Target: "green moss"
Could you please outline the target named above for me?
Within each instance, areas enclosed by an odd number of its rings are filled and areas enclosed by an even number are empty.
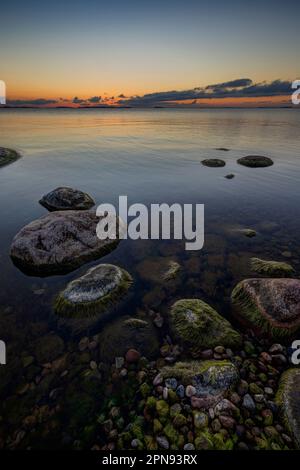
[[[184,385],[188,385],[192,383],[195,376],[200,376],[206,373],[211,368],[211,373],[210,378],[212,383],[216,382],[218,373],[221,368],[226,367],[235,367],[229,361],[225,360],[207,360],[205,361],[199,361],[179,362],[172,366],[168,366],[164,367],[161,371],[162,375],[165,379],[168,378],[173,377],[181,381]]]
[[[201,432],[196,438],[194,442],[196,451],[197,450],[212,450],[214,449],[213,436],[208,432]]]
[[[156,403],[156,409],[157,413],[160,418],[167,418],[169,415],[169,405],[163,400],[158,400]]]
[[[251,258],[251,270],[261,275],[269,277],[288,277],[294,273],[294,270],[292,266],[284,262],[270,261],[263,260],[258,258]]]
[[[140,388],[140,392],[143,397],[146,398],[150,395],[151,391],[151,387],[146,383],[142,383],[144,384],[141,384]]]
[[[147,398],[146,405],[148,409],[152,411],[153,410],[156,408],[156,399],[152,396],[151,396]]]
[[[241,345],[241,337],[239,333],[235,331],[227,320],[222,317],[210,306],[201,300],[197,299],[183,299],[175,303],[172,307],[169,314],[171,330],[176,341],[195,357],[198,356],[203,348],[211,348],[221,344],[226,347],[235,348]]]
[[[153,436],[146,435],[144,439],[145,441],[145,445],[147,450],[157,450],[158,448],[157,442],[156,441],[153,437]]]
[[[164,428],[164,432],[165,436],[169,439],[170,443],[175,445],[178,444],[179,433],[178,432],[171,423],[168,423]]]
[[[186,425],[187,424],[187,420],[185,416],[179,413],[179,414],[176,415],[173,420],[173,425],[177,428],[179,428]]]
[[[163,428],[162,424],[161,423],[158,419],[154,419],[153,424],[153,430],[154,434],[158,434]]]

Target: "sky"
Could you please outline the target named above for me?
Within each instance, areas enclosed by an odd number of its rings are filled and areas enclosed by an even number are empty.
[[[207,102],[212,105],[257,102],[285,102],[290,82],[300,77],[299,53],[300,3],[295,0],[276,1],[266,0],[239,1],[165,0],[140,1],[132,0],[50,0],[11,0],[0,5],[0,79],[6,83],[8,103],[22,105],[27,103],[42,106],[93,106],[117,104],[134,106],[173,105],[193,105]],[[250,80],[242,87],[223,87],[222,97],[211,86],[245,79]],[[262,84],[267,85],[267,95],[262,94]],[[203,90],[209,90],[210,96],[204,96]]]

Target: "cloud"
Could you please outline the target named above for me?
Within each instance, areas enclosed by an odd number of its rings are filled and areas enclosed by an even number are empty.
[[[56,100],[40,98],[36,99],[30,100],[7,100],[7,105],[18,106],[45,106],[58,103],[58,101]]]
[[[94,96],[90,98],[87,100],[87,101],[91,103],[99,103],[101,100],[101,96]]]
[[[72,103],[76,104],[80,104],[85,102],[85,100],[81,99],[76,96],[76,97],[73,98]]]
[[[121,99],[118,103],[133,106],[144,106],[148,107],[165,104],[168,105],[169,102],[178,102],[186,100],[212,99],[215,98],[234,98],[259,97],[286,96],[291,94],[291,82],[289,81],[276,80],[269,83],[265,82],[254,84],[251,79],[244,78],[218,84],[209,85],[205,87],[198,87],[193,89],[180,91],[175,90],[167,92],[161,92],[146,94],[143,96],[134,96],[128,99]]]

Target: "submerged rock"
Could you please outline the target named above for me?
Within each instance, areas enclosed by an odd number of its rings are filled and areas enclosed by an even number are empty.
[[[230,150],[230,149],[223,147],[218,147],[220,148],[216,148],[216,150],[221,151],[225,151],[226,152]]]
[[[49,275],[72,271],[83,264],[89,261],[100,258],[114,249],[119,241],[111,239],[101,240],[97,237],[96,230],[97,225],[101,219],[92,211],[57,211],[46,215],[30,223],[20,230],[18,234],[14,237],[11,247],[10,254],[14,263],[29,274]],[[115,223],[118,224],[118,220],[113,219]]]
[[[6,148],[0,147],[0,167],[8,165],[8,164],[12,163],[20,158],[21,158],[20,154],[18,153],[14,150]]]
[[[192,406],[199,408],[210,408],[214,406],[223,399],[236,383],[239,379],[239,374],[237,368],[230,362],[225,360],[223,361],[208,360],[204,361],[178,362],[173,366],[168,366],[161,369],[161,374],[165,380],[171,377],[175,378],[186,386],[193,385],[195,393],[191,397]]]
[[[228,174],[224,177],[227,179],[232,179],[236,176],[233,174]]]
[[[114,304],[119,302],[123,296],[127,293],[132,281],[130,274],[126,271],[117,266],[109,264],[101,264],[90,269],[81,277],[70,282],[67,286],[65,290],[60,293],[55,302],[55,311],[60,315],[73,317],[80,316],[92,316],[109,310]]]
[[[288,277],[294,273],[294,270],[292,266],[284,262],[270,261],[264,260],[257,258],[251,258],[251,270],[259,274],[264,275],[270,277]]]
[[[130,318],[126,317],[117,319],[108,325],[105,326],[99,338],[100,356],[101,360],[105,362],[113,362],[115,357],[125,356],[128,351],[133,349],[137,351],[142,355],[148,358],[155,358],[159,353],[159,343],[156,330],[151,322],[135,318]]]
[[[137,265],[136,269],[140,277],[147,281],[158,283],[162,283],[165,281],[169,281],[176,278],[181,268],[180,264],[173,259],[165,257],[154,257],[142,261],[142,262]]]
[[[226,164],[224,160],[218,159],[206,159],[202,161],[202,163],[203,165],[209,167],[224,167]]]
[[[276,401],[281,411],[283,419],[287,429],[292,436],[298,449],[300,449],[300,406],[299,402],[300,392],[300,369],[293,368],[285,371],[281,377],[279,385],[279,389],[276,396]]]
[[[50,211],[71,210],[84,210],[89,209],[95,205],[94,201],[88,194],[78,190],[72,188],[66,187],[60,187],[55,189],[47,194],[43,196],[39,203]]]
[[[256,236],[256,234],[257,234],[255,230],[251,229],[243,229],[242,228],[241,233],[248,238],[252,238]]]
[[[238,318],[259,333],[268,335],[275,339],[285,336],[289,336],[295,332],[300,328],[300,281],[296,279],[262,279],[247,279],[240,282],[234,289],[231,297],[233,310]]]
[[[262,156],[254,156],[250,155],[252,156],[246,156],[241,158],[237,160],[237,163],[244,166],[252,168],[265,167],[271,166],[275,163],[268,157]]]
[[[231,348],[238,347],[241,343],[241,339],[240,334],[233,329],[229,322],[217,313],[214,309],[204,302],[199,299],[184,299],[176,302],[171,308],[169,314],[171,330],[176,340],[182,346],[191,354],[196,357],[200,354],[202,349],[212,348],[219,345]]]

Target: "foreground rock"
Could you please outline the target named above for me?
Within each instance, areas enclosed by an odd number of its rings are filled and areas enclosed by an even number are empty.
[[[136,318],[127,318],[119,318],[106,326],[101,333],[99,343],[100,351],[100,356],[102,361],[112,362],[115,357],[124,356],[130,350],[135,350],[149,359],[156,357],[159,353],[159,344],[155,327],[148,321]]]
[[[80,316],[93,316],[99,313],[103,313],[108,310],[116,303],[118,303],[127,292],[132,282],[132,279],[129,273],[117,266],[109,264],[101,264],[90,269],[81,277],[70,282],[64,291],[60,293],[55,302],[55,311],[60,315],[73,317]]]
[[[214,347],[220,345],[231,348],[239,347],[241,341],[240,334],[233,329],[229,322],[217,313],[214,309],[204,302],[199,299],[184,299],[176,302],[171,308],[169,314],[171,330],[175,339],[184,349],[195,357],[199,355],[202,349]]]
[[[202,161],[202,163],[203,165],[209,167],[224,167],[226,165],[225,161],[224,161],[220,159],[206,159]]]
[[[269,279],[249,279],[241,281],[234,289],[232,293],[232,303],[234,312],[240,320],[252,328],[256,332],[270,336],[275,339],[285,336],[289,336],[295,332],[300,328],[300,281],[295,279]]]
[[[288,431],[293,437],[297,448],[300,449],[300,405],[299,401],[300,393],[300,369],[290,369],[284,372],[280,380],[279,389],[276,398],[277,403],[281,410],[283,419]]]
[[[291,265],[284,262],[270,261],[264,260],[257,258],[251,258],[251,270],[256,273],[270,277],[289,277],[294,273],[294,269]]]
[[[268,167],[273,165],[274,163],[269,157],[261,156],[246,156],[237,160],[237,163],[244,166],[252,168],[264,167]]]
[[[0,147],[0,167],[5,166],[17,160],[21,157],[16,151],[11,149]]]
[[[165,367],[161,370],[161,374],[164,379],[174,378],[187,387],[186,391],[193,387],[193,394],[191,397],[191,403],[194,408],[210,408],[214,406],[223,399],[236,383],[239,379],[239,374],[237,368],[230,362],[225,360],[221,361],[207,360],[209,361],[202,361],[180,362],[170,367]]]
[[[50,211],[71,210],[85,210],[89,209],[95,205],[94,201],[88,194],[78,190],[72,188],[66,187],[60,187],[43,196],[39,203]]]
[[[100,258],[114,249],[120,240],[99,240],[96,233],[96,227],[100,220],[93,211],[57,211],[44,216],[26,225],[14,238],[11,247],[10,254],[14,263],[29,274],[48,275],[72,271],[83,264],[89,261]]]

